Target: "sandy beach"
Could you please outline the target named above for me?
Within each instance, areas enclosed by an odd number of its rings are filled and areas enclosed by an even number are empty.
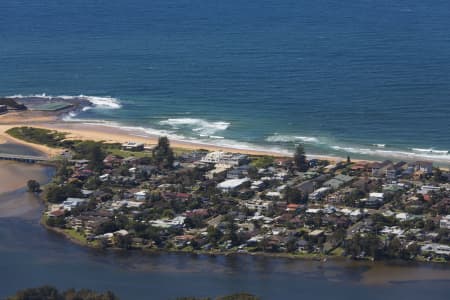
[[[5,132],[11,128],[21,126],[30,126],[39,128],[55,130],[67,133],[69,139],[73,139],[103,141],[110,143],[122,143],[130,141],[143,143],[147,145],[155,145],[159,136],[152,136],[145,133],[134,130],[109,126],[100,123],[96,124],[88,124],[80,122],[66,122],[59,119],[57,115],[45,113],[27,111],[25,112],[12,113],[0,116],[0,143],[11,142],[28,146],[45,153],[50,156],[57,155],[61,149],[55,149],[40,145],[25,142],[11,137]],[[192,150],[201,149],[205,149],[211,151],[219,151],[234,152],[253,155],[268,155],[278,157],[286,157],[286,154],[272,151],[263,151],[217,146],[170,139],[171,145],[176,148],[180,148]],[[340,161],[344,158],[315,155],[308,155],[308,158],[315,158],[326,159],[332,161]]]

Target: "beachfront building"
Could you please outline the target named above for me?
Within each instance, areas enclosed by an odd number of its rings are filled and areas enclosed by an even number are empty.
[[[131,142],[127,142],[122,144],[122,149],[128,151],[143,151],[144,149],[144,145],[143,143]]]
[[[245,164],[248,160],[248,156],[246,155],[240,154],[236,154],[219,151],[215,151],[207,154],[201,159],[201,162],[206,163],[219,164],[231,166],[239,166]]]
[[[233,191],[233,190],[237,189],[243,185],[245,183],[250,181],[250,179],[248,178],[243,178],[241,179],[232,179],[226,180],[222,182],[217,185],[217,188],[225,192]]]
[[[416,171],[422,172],[426,174],[432,174],[433,170],[433,163],[428,161],[418,161],[415,163]]]

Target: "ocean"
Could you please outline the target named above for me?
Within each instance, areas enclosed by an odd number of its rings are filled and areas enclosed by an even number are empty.
[[[442,164],[450,164],[450,33],[450,2],[438,0],[432,2],[413,0],[351,0],[347,1],[263,0],[235,1],[201,0],[94,0],[61,1],[53,0],[28,1],[1,0],[0,5],[0,96],[20,95],[84,96],[95,104],[94,109],[87,109],[65,117],[67,121],[80,120],[126,127],[137,133],[166,135],[170,138],[247,149],[260,149],[290,153],[298,143],[304,144],[308,153],[382,159],[431,159]]]

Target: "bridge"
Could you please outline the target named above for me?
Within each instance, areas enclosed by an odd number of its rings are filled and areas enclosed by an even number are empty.
[[[46,157],[40,156],[20,155],[12,154],[8,154],[0,153],[0,160],[10,160],[24,162],[28,163],[45,162],[50,160]]]

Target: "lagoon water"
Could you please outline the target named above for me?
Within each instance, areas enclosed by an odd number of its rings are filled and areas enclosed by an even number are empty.
[[[450,160],[450,35],[450,5],[449,1],[390,0],[310,1],[298,0],[202,1],[198,0],[60,1],[49,0],[33,1],[1,0],[0,5],[0,95],[28,95],[45,93],[49,95],[89,95],[98,105],[96,109],[84,111],[72,118],[87,120],[103,120],[118,125],[144,128],[147,133],[166,134],[173,138],[246,148],[259,148],[289,151],[297,143],[305,143],[308,150],[314,153],[404,159],[434,159],[448,164]]]
[[[245,256],[233,257],[213,257],[182,254],[157,254],[144,256],[137,254],[103,253],[80,248],[60,237],[47,232],[35,222],[16,219],[0,219],[0,266],[2,270],[0,289],[0,299],[21,288],[50,284],[63,288],[75,287],[79,288],[86,287],[98,290],[112,290],[124,299],[173,299],[177,297],[189,295],[202,296],[213,296],[242,291],[247,291],[258,295],[265,299],[303,299],[311,297],[318,299],[396,299],[403,297],[410,299],[448,299],[449,280],[423,280],[373,285],[366,284],[359,281],[368,267],[355,264],[306,262]],[[403,273],[412,272],[417,274],[442,271],[443,266],[400,266]],[[386,267],[379,276],[383,276],[396,268]],[[446,275],[450,272],[447,267]]]
[[[443,265],[435,265],[391,263],[358,263],[346,261],[340,262],[317,262],[247,256],[213,256],[182,254],[151,254],[95,251],[77,246],[60,236],[47,231],[39,225],[39,208],[33,218],[26,217],[0,218],[0,299],[12,294],[18,289],[49,284],[62,288],[91,288],[97,290],[112,290],[123,299],[172,299],[183,296],[214,296],[243,291],[251,292],[265,299],[301,299],[312,297],[316,299],[396,299],[403,297],[410,299],[447,299],[450,292],[450,267]],[[4,195],[0,195],[0,204],[3,199]]]
[[[42,207],[40,200],[26,192],[24,187],[14,191],[2,180],[0,189],[0,300],[20,289],[50,284],[62,289],[69,288],[91,288],[97,290],[112,290],[123,299],[129,300],[154,299],[172,299],[183,296],[214,296],[243,291],[251,292],[265,299],[301,299],[313,297],[317,299],[397,299],[401,297],[409,299],[447,299],[450,292],[450,269],[449,265],[390,262],[356,262],[347,260],[323,262],[249,256],[251,255],[222,256],[164,253],[145,254],[140,252],[121,252],[92,250],[75,245],[59,235],[48,231],[39,224]],[[24,168],[32,170],[31,174],[42,183],[46,183],[55,171],[45,166],[19,164]],[[0,162],[0,178],[16,170],[19,163]],[[8,150],[28,154],[27,148],[10,146]],[[24,174],[20,180],[26,181]]]

